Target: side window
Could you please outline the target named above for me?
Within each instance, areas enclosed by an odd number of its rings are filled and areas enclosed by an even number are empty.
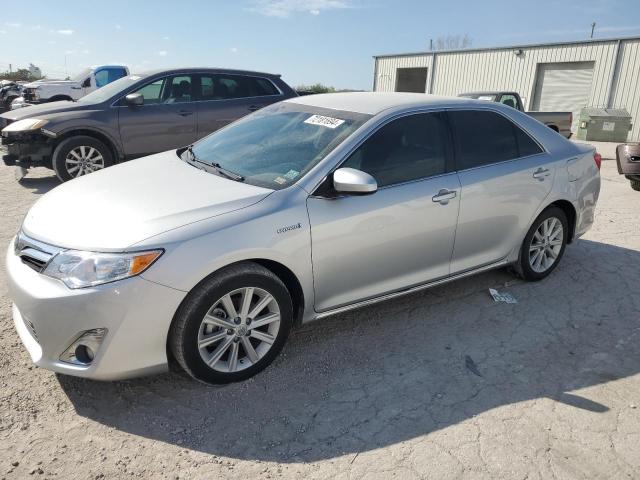
[[[100,88],[101,87],[109,83],[109,74],[108,70],[104,69],[100,70],[95,73],[95,77],[96,87]]]
[[[200,76],[200,82],[201,86],[200,97],[201,100],[211,100],[215,99],[214,92],[214,81],[213,77],[209,76]]]
[[[99,88],[127,75],[126,72],[123,68],[114,67],[110,67],[99,70],[95,73],[96,85]]]
[[[368,173],[374,177],[380,187],[446,173],[447,142],[448,138],[442,114],[438,113],[426,113],[410,115],[391,122],[373,133],[345,162],[342,166],[358,169]]]
[[[474,111],[449,111],[449,117],[456,136],[457,150],[456,159],[458,171],[513,159],[523,156],[541,152],[540,148],[528,135],[506,118],[494,112],[478,110]],[[522,154],[519,150],[521,142]]]
[[[161,95],[163,90],[163,86],[165,82],[165,78],[154,81],[144,86],[135,92],[140,94],[144,97],[144,104],[156,104],[161,103]]]
[[[266,96],[279,95],[280,93],[273,84],[272,82],[265,78],[252,77],[248,77],[249,86],[251,96]]]
[[[123,77],[127,75],[127,71],[123,68],[110,68],[109,71],[109,83],[110,83]]]
[[[201,76],[201,100],[223,100],[237,98],[249,97],[249,86],[247,81],[247,77],[231,75],[223,75]]]
[[[183,103],[191,102],[193,100],[192,95],[192,77],[189,75],[184,75],[180,76],[175,76],[168,79],[162,93],[162,100],[164,104]]]
[[[513,95],[510,94],[506,95],[502,95],[502,96],[499,102],[503,104],[519,110],[518,106],[518,102],[516,97]]]
[[[514,125],[514,129],[516,134],[516,138],[518,145],[519,157],[523,157],[538,154],[543,152],[542,148],[525,132],[517,126]]]

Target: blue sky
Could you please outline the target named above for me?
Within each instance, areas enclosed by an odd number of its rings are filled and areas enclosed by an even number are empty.
[[[29,62],[36,64],[51,78],[65,77],[65,70],[72,75],[88,65],[123,61],[136,71],[160,67],[183,66],[213,66],[251,69],[279,73],[292,85],[320,82],[340,88],[371,89],[373,73],[373,54],[427,50],[430,39],[448,35],[469,35],[476,47],[585,39],[589,37],[591,21],[597,22],[595,38],[640,35],[640,0],[486,0],[482,1],[354,0],[210,0],[82,1],[59,2],[30,0],[18,8],[4,7],[0,23],[0,70],[27,66]]]

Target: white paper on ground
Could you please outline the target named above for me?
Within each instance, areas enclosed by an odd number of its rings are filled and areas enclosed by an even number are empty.
[[[496,290],[490,288],[489,291],[495,302],[503,302],[511,304],[516,304],[517,300],[511,294],[507,293],[500,293]]]

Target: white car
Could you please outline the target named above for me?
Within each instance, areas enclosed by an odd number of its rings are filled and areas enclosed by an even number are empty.
[[[85,69],[70,80],[40,80],[30,83],[24,85],[22,97],[13,101],[11,109],[14,109],[34,103],[40,103],[67,100],[76,100],[95,90],[116,80],[130,74],[128,67],[123,65],[102,65]]]
[[[482,101],[415,94],[339,93],[298,97],[268,106],[186,147],[128,162],[67,182],[43,196],[31,209],[7,253],[6,267],[16,329],[37,365],[62,373],[103,380],[129,377],[166,369],[171,357],[194,378],[213,384],[244,380],[266,367],[278,355],[292,326],[495,268],[511,266],[526,280],[542,280],[558,266],[566,246],[591,228],[600,187],[600,156],[589,146],[574,144],[525,114],[507,106]]]

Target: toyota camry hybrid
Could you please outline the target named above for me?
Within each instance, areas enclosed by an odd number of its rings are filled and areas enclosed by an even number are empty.
[[[119,165],[68,182],[47,193],[30,209],[6,256],[15,327],[36,365],[62,373],[103,380],[125,378],[165,370],[173,361],[196,379],[213,384],[244,380],[265,368],[280,352],[293,326],[490,269],[509,266],[525,280],[542,280],[558,266],[566,246],[591,228],[600,188],[600,157],[591,147],[574,144],[532,118],[508,106],[461,98],[436,97],[420,94],[343,93],[294,98],[266,107],[190,145]]]

